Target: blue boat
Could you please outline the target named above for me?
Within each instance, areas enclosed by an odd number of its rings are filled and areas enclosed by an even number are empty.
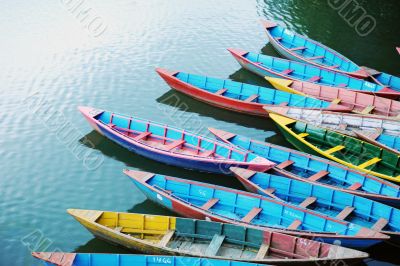
[[[353,223],[391,236],[391,240],[398,241],[400,234],[400,210],[395,208],[369,199],[316,184],[309,183],[280,176],[267,173],[262,173],[240,168],[232,168],[231,170],[241,183],[251,192],[267,196],[273,196],[292,204],[319,212],[323,214]]]
[[[209,77],[198,75],[190,74],[183,72],[169,71],[165,69],[157,68],[156,71],[167,83],[172,88],[178,91],[186,94],[198,100],[218,107],[252,115],[263,116],[269,116],[262,108],[266,106],[271,107],[275,105],[297,107],[304,109],[311,110],[321,109],[342,112],[350,112],[350,108],[329,102],[301,95],[280,91],[270,88],[262,87],[228,80]]]
[[[79,107],[80,111],[92,127],[98,132],[113,141],[131,151],[148,158],[168,164],[189,169],[226,174],[230,174],[229,167],[234,166],[244,167],[250,169],[264,171],[272,167],[275,164],[263,158],[236,148],[219,141],[166,125],[138,118],[89,107]]]
[[[199,219],[209,219],[213,221],[236,224],[261,230],[278,232],[306,238],[317,239],[325,243],[333,243],[352,248],[366,248],[388,239],[388,236],[361,226],[331,217],[272,198],[219,186],[151,173],[129,170],[124,170],[125,174],[129,176],[132,182],[151,200],[183,216]]]
[[[175,266],[193,265],[222,266],[263,266],[267,264],[258,264],[225,260],[221,260],[205,258],[199,258],[175,256],[142,255],[120,254],[81,253],[44,252],[33,252],[32,256],[42,261],[44,265],[53,266],[154,266],[158,265]]]
[[[210,131],[218,138],[230,144],[243,149],[248,150],[277,164],[270,172],[271,173],[280,175],[306,182],[320,185],[366,198],[396,207],[400,207],[400,186],[371,175],[364,174],[332,161],[284,147],[256,140],[243,136],[217,129],[209,128]]]
[[[381,85],[363,80],[330,70],[325,69],[314,65],[284,59],[250,52],[238,49],[229,48],[230,52],[242,67],[254,73],[263,77],[273,77],[294,80],[308,84],[316,84],[322,86],[322,90],[328,90],[332,88],[340,88],[390,98],[396,98],[400,97],[400,92]]]

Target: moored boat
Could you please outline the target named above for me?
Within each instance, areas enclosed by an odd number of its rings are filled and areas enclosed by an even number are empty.
[[[274,164],[266,159],[238,149],[233,148],[221,142],[177,128],[131,116],[123,115],[103,110],[96,109],[89,107],[79,107],[80,111],[95,130],[101,134],[131,151],[148,158],[168,164],[185,168],[209,172],[229,174],[229,167],[234,165],[256,170],[264,171],[272,167]]]
[[[342,247],[305,239],[270,231],[266,231],[230,224],[208,221],[167,216],[162,216],[133,213],[125,213],[91,210],[68,209],[68,211],[76,220],[97,237],[132,250],[157,255],[173,255],[199,257],[206,257],[214,259],[227,259],[235,261],[244,261],[256,263],[290,264],[325,263],[336,260],[351,261],[368,257],[366,253],[361,252]]]
[[[271,198],[247,192],[209,184],[155,174],[130,170],[124,170],[125,174],[129,176],[132,182],[151,200],[183,216],[199,219],[207,219],[219,222],[230,223],[266,231],[272,230],[276,232],[314,239],[318,239],[326,243],[339,243],[343,246],[354,248],[366,248],[390,238],[383,234],[363,227],[330,217]]]
[[[269,116],[275,123],[287,140],[298,149],[308,153],[322,156],[359,171],[392,181],[400,182],[400,155],[372,144],[328,129],[315,126],[311,124],[284,116],[270,113]]]
[[[280,54],[289,59],[311,64],[326,69],[360,78],[370,78],[376,83],[383,86],[388,87],[396,91],[400,91],[400,78],[390,74],[382,72],[366,67],[359,66],[343,55],[332,49],[307,37],[301,35],[280,26],[275,21],[261,21],[266,31],[269,40],[272,45]]]
[[[351,108],[354,113],[365,114],[363,115],[371,114],[386,117],[392,117],[400,120],[400,102],[398,101],[370,94],[365,94],[360,92],[338,88],[329,87],[321,85],[310,83],[278,78],[266,77],[266,80],[277,89],[288,92],[303,95],[308,95],[326,101],[330,101],[339,105]]]
[[[281,175],[297,180],[300,180],[308,183],[321,185],[329,188],[368,198],[377,201],[393,206],[400,207],[400,187],[388,181],[378,178],[374,176],[365,174],[332,161],[284,147],[253,139],[240,135],[218,129],[208,128],[216,137],[225,142],[243,149],[248,150],[271,161],[276,163],[275,167],[268,171],[269,173]]]
[[[351,90],[368,94],[372,94],[389,98],[400,98],[400,92],[378,84],[359,79],[343,74],[308,64],[265,55],[259,54],[238,49],[228,48],[229,51],[242,67],[260,76],[264,77],[268,76],[273,77],[301,81],[307,83],[321,85],[325,87],[340,88]]]
[[[352,110],[348,107],[339,105],[310,97],[288,93],[270,88],[252,85],[238,82],[227,79],[221,79],[186,73],[184,72],[170,71],[160,68],[156,68],[157,72],[171,88],[188,95],[200,101],[222,108],[238,112],[259,116],[267,116],[268,114],[263,110],[263,106],[272,106],[276,105],[285,106],[294,106],[307,109],[323,109],[341,112],[348,112]]]
[[[44,265],[65,266],[147,266],[164,265],[168,266],[193,265],[225,266],[261,266],[263,265],[244,262],[238,262],[225,260],[221,260],[201,258],[170,256],[142,255],[120,254],[85,253],[75,253],[53,252],[32,252],[32,256],[42,261]]]
[[[382,148],[389,150],[400,155],[400,120],[364,115],[327,112],[320,110],[303,110],[299,108],[279,107],[265,107],[265,111],[269,112],[281,114],[297,120],[303,120],[310,124],[331,129],[340,133],[360,138]]]
[[[286,202],[305,208],[311,209],[317,212],[356,224],[391,236],[391,240],[398,240],[400,236],[400,210],[393,207],[352,194],[315,184],[305,182],[267,173],[262,173],[240,168],[236,168],[232,167],[231,170],[241,183],[251,192],[267,196],[273,195]]]

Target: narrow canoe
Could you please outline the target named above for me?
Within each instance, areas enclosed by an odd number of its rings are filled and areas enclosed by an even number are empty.
[[[342,113],[326,112],[322,110],[304,110],[299,108],[287,107],[265,107],[265,111],[269,112],[281,114],[297,120],[303,120],[311,124],[316,126],[328,128],[343,134],[360,138],[373,144],[398,154],[400,156],[400,120],[381,118],[374,116],[369,116],[354,114],[346,114]]]
[[[290,80],[270,77],[266,77],[266,80],[277,89],[288,92],[303,95],[308,95],[319,99],[336,103],[339,105],[351,108],[354,113],[379,115],[382,116],[400,118],[400,102],[382,97],[344,89],[328,87],[316,84]]]
[[[133,250],[155,255],[173,255],[199,257],[206,257],[214,259],[227,259],[237,261],[244,261],[256,263],[290,264],[319,263],[325,263],[335,260],[355,260],[365,258],[368,254],[342,247],[305,239],[270,231],[266,231],[230,224],[208,221],[174,217],[132,213],[123,213],[103,211],[69,209],[68,213],[70,214],[96,237],[127,248]]]
[[[348,107],[339,105],[309,97],[275,90],[275,89],[263,87],[237,82],[227,79],[226,80],[174,71],[170,71],[157,67],[156,71],[170,87],[191,97],[214,106],[238,112],[259,116],[269,116],[263,109],[263,106],[272,106],[276,105],[285,106],[294,106],[309,109],[323,109],[342,112],[349,112],[352,110]]]
[[[338,72],[360,78],[366,78],[370,75],[349,59],[324,45],[305,36],[299,34],[279,25],[274,21],[262,20],[261,23],[265,30],[270,43],[281,55],[289,59],[298,61],[329,69]]]
[[[317,239],[326,243],[341,243],[342,246],[354,248],[366,248],[389,238],[384,234],[344,221],[322,215],[316,212],[289,204],[282,201],[247,192],[189,180],[155,174],[144,173],[139,171],[125,170],[125,174],[129,176],[135,185],[151,200],[179,214],[190,218],[203,219],[240,225],[262,230],[279,232],[306,238]]]
[[[234,165],[251,169],[263,171],[271,168],[274,164],[266,159],[238,149],[235,149],[224,143],[180,129],[135,117],[128,116],[89,107],[79,107],[80,111],[84,116],[92,127],[101,134],[131,151],[148,158],[161,162],[175,166],[209,172],[229,174],[229,167]]]
[[[228,48],[229,51],[243,68],[263,77],[267,76],[300,81],[312,84],[322,85],[326,88],[342,88],[369,94],[373,94],[384,97],[392,98],[396,98],[400,97],[400,92],[375,83],[370,82],[339,73],[312,65],[303,63],[265,55],[249,52],[243,50]]]
[[[262,23],[267,34],[269,40],[273,47],[283,56],[289,59],[298,61],[310,64],[340,73],[350,75],[359,78],[370,78],[378,84],[389,87],[394,90],[400,91],[400,78],[389,74],[365,67],[359,66],[347,58],[336,51],[320,43],[280,26],[276,22],[270,21],[263,21]]]
[[[261,173],[241,168],[232,167],[231,170],[241,183],[251,192],[267,196],[273,195],[284,201],[304,208],[311,209],[317,212],[362,226],[391,236],[391,240],[398,240],[400,236],[400,210],[390,206],[365,198],[326,187],[267,173]]]
[[[74,253],[52,252],[32,252],[32,256],[42,261],[44,265],[67,266],[153,266],[158,265],[175,266],[194,265],[225,266],[263,266],[260,264],[256,264],[244,262],[239,262],[224,260],[220,260],[199,258],[172,256],[162,256],[119,254],[84,253]]]
[[[347,167],[329,160],[280,146],[248,138],[248,137],[217,129],[210,128],[209,130],[218,138],[225,142],[240,148],[251,151],[258,155],[278,164],[267,172],[288,177],[292,179],[298,180],[313,184],[317,184],[322,186],[378,201],[396,207],[400,207],[400,187],[397,185],[379,178],[359,172]]]
[[[270,113],[269,116],[275,123],[289,142],[298,149],[311,154],[320,155],[354,169],[369,174],[392,181],[400,182],[400,156],[394,153],[358,139],[348,136],[301,121],[296,120],[285,116]]]

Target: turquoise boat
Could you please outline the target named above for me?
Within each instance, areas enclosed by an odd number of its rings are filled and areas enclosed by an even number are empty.
[[[234,167],[231,170],[241,183],[251,192],[267,196],[272,196],[294,205],[313,210],[320,213],[356,224],[391,236],[391,240],[398,241],[400,236],[400,210],[395,208],[363,197],[315,184],[305,182],[267,173],[262,173]]]

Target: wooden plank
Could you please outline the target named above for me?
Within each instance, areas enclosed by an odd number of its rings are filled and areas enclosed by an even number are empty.
[[[138,141],[144,139],[148,137],[153,133],[150,132],[143,132],[141,133],[137,136],[133,138],[133,140]]]
[[[378,219],[376,223],[370,228],[373,230],[378,231],[382,231],[383,228],[388,224],[388,220],[384,218],[379,218],[381,219]]]
[[[346,130],[348,125],[346,124],[339,124],[339,129],[342,130]]]
[[[287,75],[291,74],[294,70],[292,69],[286,69],[284,70],[280,73]]]
[[[362,184],[358,182],[357,182],[353,184],[349,187],[347,189],[355,191],[356,190],[362,187]]]
[[[335,104],[339,104],[342,100],[338,98],[336,98],[330,103]]]
[[[331,66],[329,67],[334,69],[339,67],[341,65],[332,65],[334,66]]]
[[[360,167],[358,168],[364,169],[368,167],[381,161],[382,161],[382,159],[377,157],[375,157],[357,166]]]
[[[116,227],[115,226],[114,231],[119,232],[121,232],[123,228],[124,227]]]
[[[309,79],[307,80],[311,82],[316,82],[320,80],[321,80],[322,77],[320,76],[314,76]]]
[[[210,157],[211,156],[216,152],[212,150],[207,150],[209,151],[206,151],[200,155],[203,157]]]
[[[281,164],[276,165],[276,167],[280,169],[284,169],[294,164],[294,161],[288,160],[286,161],[279,163]]]
[[[338,87],[342,88],[347,87],[347,84],[343,83],[341,83],[337,85]]]
[[[266,188],[268,189],[264,189],[264,192],[267,194],[272,194],[277,190],[273,188]]]
[[[245,102],[251,102],[259,97],[259,95],[258,94],[254,94],[252,95],[251,95],[247,98],[243,101]]]
[[[260,260],[264,259],[268,252],[270,246],[264,243],[260,246],[260,249],[259,249],[257,254],[255,258],[256,260]]]
[[[208,210],[213,207],[213,206],[219,202],[219,199],[217,198],[212,198],[209,200],[204,204],[200,207],[200,208],[204,210]]]
[[[325,153],[330,154],[334,153],[341,150],[345,148],[346,147],[342,145],[338,145],[336,146],[331,148],[325,151]]]
[[[212,257],[217,255],[218,251],[222,245],[223,241],[224,241],[225,237],[226,236],[222,235],[215,234],[212,239],[210,243],[205,252],[205,256]]]
[[[300,47],[289,48],[290,51],[293,51],[304,50],[307,48],[304,46],[298,46]]]
[[[249,223],[262,211],[262,208],[259,208],[255,207],[249,211],[241,220],[242,222]]]
[[[353,212],[355,208],[353,207],[348,206],[344,208],[336,217],[337,219],[344,220]]]
[[[299,220],[297,219],[293,221],[288,227],[288,229],[293,230],[295,230],[299,228],[299,226],[303,223]]]
[[[217,95],[221,95],[221,96],[228,90],[224,88],[221,89],[214,93]]]
[[[375,108],[375,107],[374,105],[370,105],[366,107],[359,113],[366,115],[366,114],[370,114]]]
[[[278,105],[279,106],[288,106],[288,102],[283,102]]]
[[[326,176],[330,173],[330,172],[323,170],[321,171],[320,171],[309,177],[308,180],[313,181],[317,181]]]
[[[178,146],[182,145],[187,141],[183,140],[177,140],[165,146],[165,150],[169,151],[173,149],[178,147]]]
[[[308,135],[309,137],[309,133],[302,133],[298,134],[298,137],[303,138],[307,137]]]
[[[317,201],[317,198],[315,197],[307,197],[303,202],[298,205],[301,207],[306,208]]]
[[[168,230],[166,234],[163,237],[158,243],[159,246],[166,247],[168,243],[172,238],[175,232],[174,230]]]

